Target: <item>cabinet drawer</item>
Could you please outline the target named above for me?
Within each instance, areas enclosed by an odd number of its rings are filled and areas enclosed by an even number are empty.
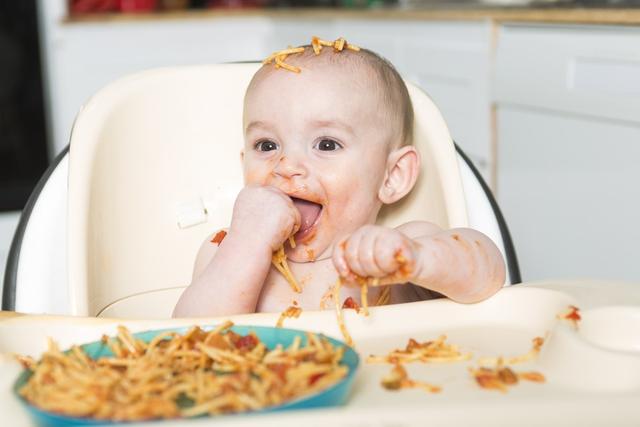
[[[500,104],[515,104],[625,121],[640,122],[640,28],[628,27],[581,26],[531,26],[507,25],[502,28],[496,54],[496,66],[493,97]]]

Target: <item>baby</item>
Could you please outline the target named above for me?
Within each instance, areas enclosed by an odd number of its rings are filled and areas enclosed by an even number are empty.
[[[368,277],[388,287],[387,302],[398,303],[427,299],[437,293],[463,303],[479,302],[495,293],[505,281],[505,266],[500,252],[488,237],[472,229],[445,230],[427,221],[413,221],[392,229],[374,224],[381,207],[399,201],[412,190],[420,170],[420,155],[412,145],[413,111],[406,85],[391,64],[368,50],[323,48],[318,54],[309,46],[303,52],[288,56],[285,64],[262,66],[254,76],[245,95],[243,124],[245,141],[242,156],[245,186],[236,199],[229,229],[205,240],[196,259],[192,282],[183,293],[174,310],[174,316],[220,316],[243,313],[281,311],[295,300],[302,309],[317,310],[323,297],[340,276],[346,285]],[[272,263],[272,256],[283,244],[290,269],[301,285],[303,293],[296,293]],[[361,303],[359,286],[346,286],[342,294]],[[371,286],[367,298],[372,304],[380,298],[385,286]],[[299,73],[288,71],[282,67],[299,69]]]

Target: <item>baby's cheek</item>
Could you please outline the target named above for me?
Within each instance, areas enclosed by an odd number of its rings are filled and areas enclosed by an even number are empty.
[[[260,170],[251,169],[253,170],[245,170],[244,175],[245,184],[248,185],[252,184],[259,185],[269,185],[269,179],[271,175],[267,172]]]

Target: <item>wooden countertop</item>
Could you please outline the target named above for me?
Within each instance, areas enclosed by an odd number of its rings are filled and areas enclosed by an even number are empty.
[[[22,316],[25,314],[12,311],[0,311],[0,320],[8,319],[16,317]]]
[[[397,20],[454,21],[466,21],[489,20],[500,22],[562,23],[571,24],[639,25],[640,25],[640,8],[631,9],[607,8],[537,8],[515,7],[511,8],[489,7],[447,7],[443,6],[424,9],[333,9],[307,8],[285,9],[211,9],[129,14],[94,14],[69,17],[65,19],[65,24],[128,22],[200,19],[221,19],[251,17],[264,17],[276,19],[329,19]]]

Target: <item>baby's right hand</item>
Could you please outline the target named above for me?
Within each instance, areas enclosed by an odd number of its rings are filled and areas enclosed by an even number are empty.
[[[235,202],[230,230],[230,234],[243,236],[253,242],[264,242],[272,251],[276,251],[286,239],[299,229],[301,220],[299,211],[295,207],[290,197],[276,187],[270,186],[261,186],[249,185],[242,189]]]

